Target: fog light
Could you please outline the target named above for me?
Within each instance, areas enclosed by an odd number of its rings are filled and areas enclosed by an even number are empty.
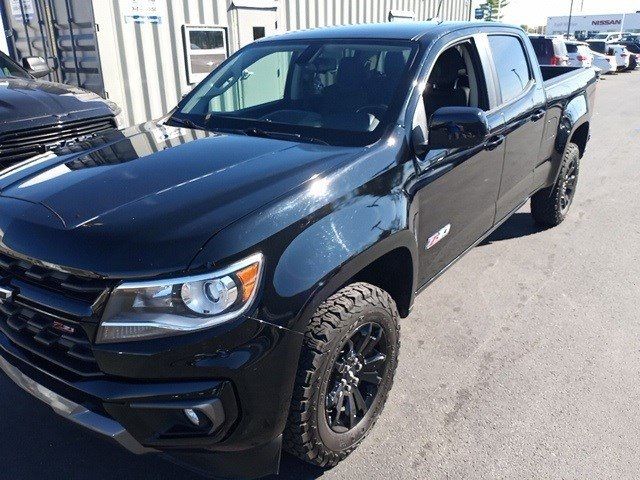
[[[200,419],[197,413],[192,409],[184,409],[184,412],[186,416],[193,425],[198,426],[200,425]]]

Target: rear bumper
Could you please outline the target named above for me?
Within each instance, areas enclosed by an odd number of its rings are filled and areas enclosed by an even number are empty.
[[[201,474],[227,478],[256,478],[278,472],[282,440],[281,435],[286,417],[292,379],[288,366],[296,367],[297,353],[302,338],[299,334],[274,328],[279,334],[271,336],[271,348],[255,350],[261,354],[247,357],[251,361],[241,365],[230,350],[223,358],[210,359],[197,356],[195,365],[208,373],[212,373],[211,362],[215,361],[216,370],[224,365],[227,375],[200,375],[201,380],[172,377],[152,380],[148,377],[128,378],[107,375],[91,378],[72,378],[39,362],[0,333],[0,369],[20,387],[49,406],[60,416],[117,443],[134,454],[156,453]],[[193,410],[198,418],[197,426],[186,414],[185,409]],[[263,324],[260,331],[274,333],[271,326]],[[128,356],[122,352],[123,362]]]

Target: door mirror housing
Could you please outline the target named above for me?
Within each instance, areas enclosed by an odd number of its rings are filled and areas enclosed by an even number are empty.
[[[45,76],[51,73],[51,69],[43,57],[35,56],[30,57],[24,57],[22,61],[24,69],[35,78],[40,78]]]
[[[487,138],[489,131],[489,125],[484,111],[478,108],[472,107],[443,107],[436,110],[428,121],[428,148],[439,149],[470,148],[482,144]]]

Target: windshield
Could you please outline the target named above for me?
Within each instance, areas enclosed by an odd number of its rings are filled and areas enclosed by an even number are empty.
[[[382,130],[398,113],[402,99],[399,87],[407,78],[407,73],[415,55],[416,45],[408,42],[334,41],[298,43],[279,42],[254,44],[240,51],[217,69],[181,102],[173,117],[176,121],[189,122],[201,128],[239,130],[249,134],[259,129],[263,136],[265,132],[295,135],[328,143],[350,145],[371,143],[381,136]]]
[[[30,78],[28,74],[16,64],[2,53],[0,53],[0,78],[9,77]]]

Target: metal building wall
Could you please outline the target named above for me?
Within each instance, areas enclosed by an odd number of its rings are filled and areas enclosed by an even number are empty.
[[[335,25],[383,22],[388,21],[388,15],[391,10],[410,11],[414,13],[416,20],[423,21],[436,16],[439,0],[280,0],[279,13],[280,21],[284,30],[293,30]],[[470,0],[443,0],[439,17],[444,20],[470,20]]]
[[[160,23],[126,21],[128,0],[93,0],[95,21],[98,32],[98,44],[100,50],[106,95],[122,107],[125,124],[133,125],[161,116],[175,106],[184,94],[188,93],[193,86],[188,84],[187,79],[182,29],[183,25],[199,25],[228,27],[228,0],[158,0]]]
[[[194,86],[187,81],[182,26],[187,25],[217,26],[227,28],[227,40],[230,53],[242,46],[236,37],[242,25],[237,25],[239,17],[236,8],[245,6],[243,24],[258,19],[258,10],[251,10],[256,5],[275,5],[277,9],[273,17],[273,24],[277,19],[277,32],[332,25],[372,22],[387,22],[390,10],[413,11],[417,20],[425,20],[436,15],[438,0],[157,0],[159,23],[130,21],[125,18],[130,0],[92,0],[106,96],[122,107],[124,124],[133,125],[158,117],[168,112]],[[469,0],[443,0],[440,17],[446,20],[469,20]]]

